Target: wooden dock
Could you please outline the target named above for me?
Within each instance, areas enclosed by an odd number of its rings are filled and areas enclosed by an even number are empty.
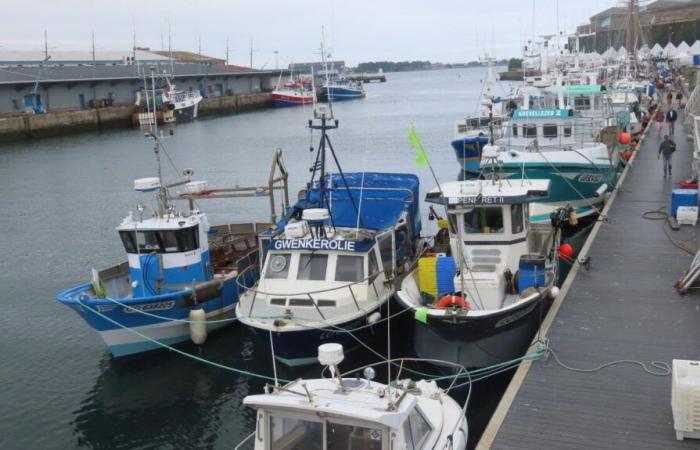
[[[607,221],[597,223],[582,251],[591,260],[588,270],[576,263],[543,324],[543,332],[562,363],[575,368],[592,368],[616,360],[638,360],[649,366],[652,361],[664,361],[670,366],[673,359],[700,359],[700,295],[696,289],[683,297],[672,288],[683,271],[687,269],[693,257],[673,244],[665,232],[679,244],[696,248],[695,227],[685,226],[674,232],[661,220],[649,220],[642,217],[645,212],[669,206],[671,191],[689,174],[693,144],[688,142],[679,119],[675,137],[678,147],[673,158],[673,177],[663,178],[662,162],[657,159],[659,141],[655,128],[648,132],[606,208]],[[520,366],[478,444],[477,449],[699,449],[700,440],[676,440],[671,407],[671,377],[649,375],[639,366],[631,363],[619,364],[593,372],[578,372],[563,368],[550,353],[549,359],[529,362]]]
[[[364,83],[368,83],[373,81],[386,82],[386,75],[381,72],[379,73],[359,73],[347,75],[349,79],[355,81],[360,81]]]

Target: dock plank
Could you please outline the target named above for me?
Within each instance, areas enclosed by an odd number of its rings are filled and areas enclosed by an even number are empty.
[[[602,224],[590,247],[591,270],[580,268],[547,333],[551,346],[564,363],[574,367],[591,368],[614,360],[664,361],[670,365],[672,359],[700,359],[700,295],[696,290],[683,297],[672,288],[682,271],[688,269],[692,256],[673,245],[663,232],[663,221],[645,220],[643,214],[669,205],[671,190],[689,175],[692,144],[685,140],[686,133],[679,130],[676,134],[678,149],[674,155],[674,177],[664,180],[661,163],[656,157],[660,140],[652,132],[645,138],[608,213],[607,221]],[[480,443],[479,448],[486,448],[488,441],[493,449],[700,449],[700,440],[676,441],[670,402],[671,377],[647,375],[639,366],[629,364],[617,365],[592,373],[575,372],[562,367],[550,356],[548,360],[532,362],[498,429]],[[691,248],[696,246],[695,229],[683,226],[679,231],[668,231],[676,240],[689,242]]]

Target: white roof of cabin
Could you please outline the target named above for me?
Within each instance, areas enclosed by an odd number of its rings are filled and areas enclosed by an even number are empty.
[[[173,214],[169,214],[162,217],[151,217],[140,220],[137,214],[131,214],[125,218],[117,228],[118,231],[149,230],[174,230],[193,226],[201,223],[202,213],[190,215],[186,217]]]
[[[461,181],[454,181],[441,184],[443,194],[446,198],[451,199],[473,197],[480,195],[483,197],[492,198],[498,197],[507,198],[520,198],[524,199],[533,195],[534,192],[549,192],[550,180],[540,180],[534,179],[521,182],[520,180],[512,181],[471,180]],[[428,194],[434,194],[439,193],[439,189],[436,187]],[[498,203],[513,203],[506,200]]]
[[[256,408],[291,410],[316,414],[321,412],[338,417],[348,418],[380,424],[392,428],[399,428],[418,401],[418,397],[410,393],[403,399],[395,411],[389,411],[387,395],[380,397],[379,391],[387,389],[385,385],[365,380],[345,379],[347,383],[357,383],[358,387],[345,388],[345,392],[341,391],[336,381],[328,379],[297,380],[284,388],[289,391],[293,391],[298,394],[282,391],[276,391],[270,394],[251,395],[245,398],[243,403],[248,406]],[[429,399],[421,398],[421,407],[426,415],[431,416],[431,421],[435,422],[435,414],[440,412],[439,400],[431,401],[436,404],[431,407]],[[391,397],[395,403],[404,391],[400,389],[392,388]],[[314,404],[310,403],[305,391],[301,384],[306,382],[306,387],[311,394]]]

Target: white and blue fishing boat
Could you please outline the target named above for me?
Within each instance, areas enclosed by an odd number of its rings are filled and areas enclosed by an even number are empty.
[[[426,200],[446,209],[448,219],[444,224],[445,228],[436,236],[435,249],[437,256],[425,256],[420,259],[416,269],[403,279],[397,297],[402,306],[414,312],[414,348],[419,357],[449,361],[468,368],[480,368],[513,360],[524,354],[542,320],[546,301],[557,296],[558,250],[561,232],[559,226],[569,219],[569,209],[564,209],[550,224],[534,224],[528,220],[528,209],[533,203],[546,199],[550,192],[550,180],[523,180],[515,182],[492,179],[444,183],[427,194]]]
[[[475,115],[458,120],[455,125],[455,133],[451,145],[463,170],[470,174],[478,174],[480,170],[481,152],[484,146],[489,143],[490,138],[493,134],[500,135],[502,123],[508,119],[503,110],[503,102],[495,93],[495,86],[496,82],[492,67],[494,59],[487,56],[485,60],[487,65],[487,75],[483,85],[477,113]]]
[[[493,174],[513,180],[526,179],[547,179],[551,181],[550,195],[546,200],[530,205],[530,222],[548,222],[552,212],[562,207],[571,206],[579,217],[590,216],[598,213],[617,180],[619,164],[618,154],[608,149],[605,143],[594,141],[601,128],[595,124],[595,119],[578,118],[574,110],[567,109],[518,109],[513,113],[504,137],[497,139],[489,157],[484,156],[481,162],[481,170],[486,176]]]
[[[268,224],[252,223],[211,226],[207,216],[195,207],[194,199],[247,195],[239,188],[224,190],[209,190],[204,181],[191,181],[192,170],[186,170],[185,179],[167,186],[161,185],[161,176],[134,180],[134,187],[138,192],[155,192],[158,208],[149,214],[141,202],[136,213],[130,212],[117,228],[128,261],[99,271],[93,268],[91,280],[59,293],[56,299],[72,309],[99,333],[113,356],[120,357],[137,354],[190,340],[201,345],[210,331],[231,323],[242,286],[252,286],[259,274],[258,267],[257,233],[267,228]],[[189,208],[179,212],[168,201],[175,198],[189,200]],[[179,195],[170,192],[177,185],[185,190]],[[265,189],[257,188],[255,195],[266,194]],[[153,138],[158,149],[159,139]]]
[[[272,345],[276,359],[289,367],[311,364],[316,360],[315,350],[318,345],[329,342],[338,342],[349,350],[357,348],[361,340],[368,345],[385,330],[388,304],[402,275],[415,260],[420,242],[421,222],[418,203],[419,183],[416,175],[372,172],[362,173],[343,173],[326,131],[338,126],[324,110],[316,110],[316,120],[310,126],[321,131],[321,139],[308,188],[300,193],[298,202],[290,208],[276,228],[261,236],[261,246],[263,252],[261,277],[256,285],[245,292],[236,307],[236,314],[240,321]],[[326,154],[329,150],[336,163],[337,173],[326,172]]]
[[[323,84],[322,89],[323,94],[331,101],[340,101],[361,98],[365,97],[365,91],[362,83],[358,81],[354,81],[344,77],[340,77],[329,81]]]

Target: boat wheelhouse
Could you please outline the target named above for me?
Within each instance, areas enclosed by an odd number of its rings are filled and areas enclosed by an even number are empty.
[[[326,450],[357,449],[375,450],[406,449],[424,450],[439,448],[462,450],[466,448],[468,427],[463,409],[433,381],[400,380],[391,386],[373,381],[374,371],[370,366],[364,370],[365,378],[349,378],[338,373],[335,365],[342,361],[342,346],[333,343],[319,347],[317,358],[330,367],[331,378],[299,379],[283,386],[267,385],[264,394],[246,396],[243,404],[256,410],[256,430],[235,448],[239,448],[252,438],[255,450],[312,449]]]
[[[514,182],[503,180],[472,180],[446,183],[426,194],[426,201],[446,207],[449,224],[435,246],[435,251],[447,254],[421,257],[417,268],[404,278],[397,296],[401,305],[414,311],[415,319],[414,348],[419,357],[450,361],[468,368],[485,367],[522,356],[539,325],[547,295],[556,295],[555,284],[557,280],[559,231],[551,225],[532,224],[528,218],[528,207],[532,202],[546,200],[550,186],[550,180],[525,180]]]
[[[609,192],[616,183],[619,161],[617,153],[610,151],[604,143],[595,141],[592,135],[592,119],[579,119],[573,110],[563,109],[520,109],[515,111],[503,137],[495,141],[496,145],[484,151],[486,156],[482,158],[481,169],[483,174],[493,174],[511,179],[549,179],[552,183],[549,196],[546,201],[534,203],[530,208],[530,220],[536,222],[548,222],[552,212],[561,207],[572,206],[579,216],[590,216],[599,212]]]

